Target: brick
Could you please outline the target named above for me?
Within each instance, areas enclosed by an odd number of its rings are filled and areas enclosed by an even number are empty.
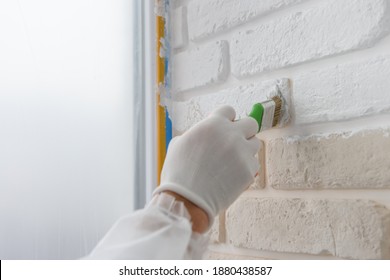
[[[239,25],[255,18],[263,16],[275,11],[307,0],[261,0],[263,1],[253,0],[240,1],[234,0],[197,0],[189,2],[189,12],[188,16],[189,20],[189,32],[192,40],[196,40],[208,37],[211,35],[224,31],[232,27]]]
[[[294,99],[295,123],[300,124],[319,122],[344,120],[386,112],[390,112],[390,78],[390,56],[381,56],[358,62],[340,64],[332,67],[298,75],[293,81],[294,87]]]
[[[184,131],[188,129],[193,125],[203,119],[216,108],[223,105],[231,105],[236,111],[237,119],[247,116],[255,102],[259,102],[267,100],[269,94],[276,92],[278,88],[283,88],[287,95],[290,95],[290,87],[287,79],[280,79],[278,80],[272,80],[256,83],[252,83],[247,85],[229,88],[212,94],[204,95],[195,97],[185,102],[167,102],[169,114],[175,129],[179,131]]]
[[[390,210],[372,201],[352,200],[320,200],[257,198],[249,198],[245,197],[238,200],[228,209],[226,225],[228,242],[237,247],[271,251],[316,254],[330,254],[336,257],[354,259],[390,259],[390,246],[388,237],[390,233]]]
[[[171,42],[173,48],[182,48],[187,45],[188,39],[187,25],[186,16],[186,8],[184,7],[178,7],[178,8],[172,11],[172,18],[171,27],[172,33]]]
[[[354,50],[367,48],[372,46],[380,39],[387,35],[390,29],[390,9],[389,0],[353,0],[347,1],[331,0],[319,2],[317,6],[304,8],[287,16],[284,15],[259,24],[254,28],[243,30],[234,35],[231,41],[231,62],[233,75],[239,78],[254,74],[286,67]]]
[[[214,223],[211,228],[210,231],[210,242],[213,243],[219,243],[220,241],[220,231],[219,229],[220,225],[219,216],[215,218]]]
[[[218,42],[207,43],[190,50],[176,54],[173,58],[172,77],[172,82],[173,92],[175,93],[220,83],[226,80],[229,73],[228,46],[226,41],[216,41]]]
[[[357,132],[333,133],[329,135],[314,135],[306,137],[293,136],[271,139],[266,145],[266,162],[267,184],[277,189],[361,189],[390,188],[390,128],[384,129],[379,128],[371,130],[364,130]]]
[[[226,241],[225,230],[224,223],[225,225],[225,211],[222,211],[215,219],[213,224],[210,230],[210,241],[212,244],[215,243],[223,243]]]
[[[356,62],[344,63],[323,69],[299,74],[293,78],[294,101],[293,106],[295,113],[294,124],[300,124],[344,120],[386,112],[390,112],[390,97],[388,93],[390,89],[390,56],[384,55]],[[230,88],[210,95],[197,97],[187,102],[176,102],[174,109],[178,111],[173,118],[175,127],[180,130],[185,130],[206,116],[213,108],[226,102],[239,109],[241,115],[245,115],[253,100],[262,100],[266,98],[266,94],[261,94],[272,86],[272,81],[267,81]],[[260,93],[254,97],[255,91]]]
[[[249,189],[253,190],[256,189],[263,189],[265,186],[265,147],[264,142],[260,140],[260,147],[258,155],[259,165],[259,169],[258,174],[255,178],[254,182],[249,186]]]

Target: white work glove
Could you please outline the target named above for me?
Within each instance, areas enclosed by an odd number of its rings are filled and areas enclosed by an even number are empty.
[[[235,112],[231,106],[223,106],[216,110],[207,118],[196,125],[180,136],[174,138],[170,143],[161,176],[161,185],[156,189],[155,194],[165,191],[171,191],[182,196],[207,212],[211,226],[216,215],[222,210],[227,208],[253,181],[258,171],[259,165],[256,155],[260,147],[260,142],[255,136],[258,130],[258,125],[256,121],[249,117],[234,122]]]

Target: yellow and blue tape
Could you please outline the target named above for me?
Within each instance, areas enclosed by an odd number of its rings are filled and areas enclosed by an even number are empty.
[[[167,79],[169,62],[168,55],[161,57],[161,53],[169,53],[168,44],[163,47],[163,42],[167,37],[166,18],[162,15],[156,15],[156,40],[157,44],[156,51],[156,62],[157,102],[157,114],[156,112],[157,118],[157,180],[158,186],[160,183],[160,178],[163,165],[165,159],[168,146],[172,138],[172,123],[169,117],[168,112],[166,107],[161,104],[161,86],[166,89],[168,87],[167,83]],[[167,9],[166,5],[163,6]],[[160,0],[166,2],[168,1]]]

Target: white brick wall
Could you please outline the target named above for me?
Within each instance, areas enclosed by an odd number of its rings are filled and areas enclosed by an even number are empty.
[[[188,33],[186,32],[187,22],[186,15],[187,15],[185,7],[177,7],[179,8],[173,10],[172,13],[172,22],[175,22],[172,26],[172,30],[171,47],[176,48],[181,48],[185,46],[187,44],[188,40]]]
[[[390,258],[390,210],[371,201],[332,200],[277,199],[271,198],[241,198],[228,211],[226,220],[227,238],[228,242],[238,247],[251,248],[261,250],[318,254],[330,254],[338,257],[358,259],[375,259]]]
[[[217,41],[197,46],[192,49],[178,54],[173,57],[172,68],[172,85],[174,93],[203,87],[220,83],[226,80],[229,73],[228,56],[228,47],[226,41]]]
[[[175,101],[167,102],[175,131],[184,131],[203,118],[218,105],[229,104],[235,107],[240,117],[245,116],[254,102],[262,101],[277,84],[286,83],[285,77],[290,79],[293,117],[288,127],[263,132],[257,136],[263,140],[264,148],[258,157],[263,166],[257,180],[227,212],[220,215],[212,233],[213,246],[207,257],[220,259],[263,258],[307,258],[390,259],[390,38],[390,0],[264,0],[186,0],[177,2],[173,14],[172,90]]]
[[[168,102],[169,110],[171,113],[171,117],[174,127],[178,130],[183,132],[199,121],[203,119],[217,107],[223,105],[229,105],[234,107],[238,118],[246,116],[248,110],[253,106],[253,100],[262,101],[267,100],[267,94],[277,90],[277,85],[284,85],[288,82],[285,78],[278,80],[269,80],[262,82],[228,88],[220,91],[217,91],[212,94],[194,97],[187,101],[179,102]]]
[[[324,189],[328,188],[335,189],[357,189],[390,188],[390,156],[389,152],[390,144],[390,122],[388,129],[379,128],[354,132],[347,131],[340,133],[312,135],[305,138],[290,136],[273,139],[267,142],[266,157],[266,165],[268,185],[277,189]]]
[[[294,80],[294,93],[295,113],[296,117],[295,122],[298,124],[331,121],[336,121],[360,117],[366,115],[370,115],[379,112],[390,112],[390,96],[389,92],[390,86],[390,67],[390,56],[375,56],[366,60],[357,62],[339,63],[330,67],[320,69],[302,74],[298,76]]]
[[[194,40],[205,38],[214,34],[244,23],[257,17],[264,16],[270,12],[290,6],[308,0],[247,0],[243,1],[231,0],[196,0],[189,3],[189,30],[190,38]]]
[[[371,46],[389,32],[390,7],[387,6],[387,0],[350,0],[346,1],[334,0],[320,1],[317,6],[297,11],[288,15],[280,16],[260,24],[254,28],[249,28],[238,31],[231,41],[231,61],[233,74],[237,77],[241,77],[281,68],[346,52]]]

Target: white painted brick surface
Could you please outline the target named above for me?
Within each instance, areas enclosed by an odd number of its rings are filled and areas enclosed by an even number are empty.
[[[335,133],[330,135],[315,135],[303,138],[293,136],[289,137],[272,139],[267,143],[266,156],[267,182],[271,186],[278,189],[317,189],[321,188],[344,189],[359,189],[390,188],[390,127],[386,129],[366,130],[352,134],[347,132],[339,134]]]
[[[219,243],[220,241],[220,229],[219,231],[220,223],[220,218],[218,217],[216,217],[212,226],[210,230],[210,242],[213,243]]]
[[[358,49],[366,48],[372,46],[381,38],[390,32],[390,9],[389,0],[352,0],[348,1],[330,0],[328,1],[319,1],[316,7],[306,8],[287,16],[281,16],[259,24],[255,28],[239,31],[231,41],[231,64],[233,73],[237,78],[289,66]]]
[[[237,110],[237,118],[245,117],[254,103],[264,101],[283,79],[275,74],[280,73],[291,80],[293,112],[292,126],[258,135],[264,142],[265,148],[258,158],[265,167],[250,188],[227,212],[226,218],[221,213],[211,231],[211,247],[216,250],[205,257],[215,259],[250,259],[245,254],[262,255],[257,250],[288,258],[297,254],[317,258],[390,259],[390,199],[387,194],[390,190],[390,125],[387,118],[390,108],[390,0],[198,0],[183,0],[173,6],[179,8],[173,16],[177,25],[172,43],[175,49],[172,59],[172,90],[174,102],[165,100],[175,130],[180,134],[205,117],[218,106],[229,104]],[[270,81],[262,81],[267,77],[276,78]],[[187,97],[195,97],[182,103]],[[378,202],[367,201],[367,197]]]
[[[189,12],[188,16],[189,20],[189,31],[191,39],[195,40],[207,37],[214,34],[228,29],[246,22],[257,17],[263,16],[273,11],[281,9],[307,0],[243,0],[196,0],[189,3]]]
[[[288,82],[285,78],[278,80],[273,80],[257,83],[252,83],[247,85],[230,88],[212,94],[195,97],[185,102],[174,102],[176,101],[167,102],[169,112],[174,128],[179,131],[184,131],[188,129],[192,126],[206,117],[214,110],[220,106],[225,105],[231,105],[236,111],[237,119],[246,117],[251,110],[254,103],[267,100],[268,95],[277,91],[278,85],[286,87]]]
[[[380,56],[366,61],[341,64],[326,69],[322,69],[298,76],[293,82],[293,100],[295,112],[295,123],[299,124],[319,122],[343,120],[390,111],[390,56]]]
[[[226,41],[218,41],[215,42],[204,44],[194,49],[177,54],[173,57],[172,80],[172,87],[174,93],[185,91],[206,86],[220,83],[226,80],[229,70],[228,45]]]
[[[226,224],[228,242],[238,247],[283,252],[318,254],[330,254],[341,258],[362,259],[390,259],[389,231],[390,227],[390,210],[374,202],[368,201],[338,200],[319,200],[256,198],[241,198],[228,210]]]
[[[172,11],[172,20],[171,24],[172,32],[171,44],[173,48],[181,48],[187,45],[188,39],[187,25],[186,16],[187,15],[185,7],[178,7],[178,8]]]
[[[367,60],[341,64],[331,67],[302,74],[293,79],[293,106],[295,113],[294,124],[300,124],[344,120],[377,114],[386,112],[390,112],[390,70],[390,56],[380,56]],[[265,100],[269,92],[277,81],[273,80],[257,83],[252,83],[223,90],[210,95],[198,96],[186,102],[173,102],[169,107],[172,117],[174,127],[182,132],[204,118],[215,108],[224,104],[232,105],[237,111],[239,117],[246,116],[253,103]]]
[[[265,186],[265,180],[266,182],[265,173],[265,147],[264,142],[260,140],[260,148],[257,157],[259,161],[259,167],[258,174],[255,178],[254,182],[249,186],[249,189],[253,190],[256,189],[263,189]]]

